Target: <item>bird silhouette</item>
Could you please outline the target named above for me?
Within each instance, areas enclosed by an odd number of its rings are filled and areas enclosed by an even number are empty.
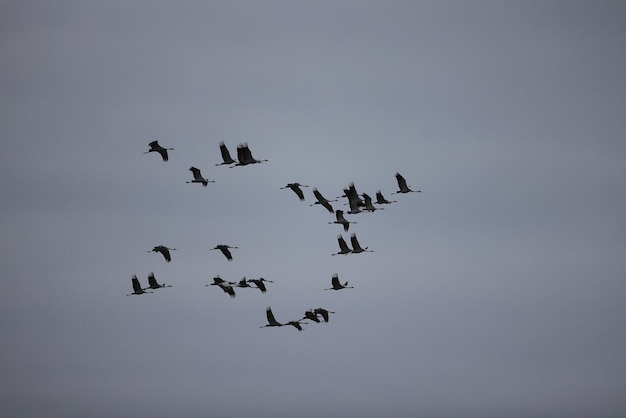
[[[303,192],[300,187],[310,187],[307,185],[303,185],[296,182],[297,183],[289,183],[285,186],[280,188],[280,189],[284,189],[289,188],[298,196],[301,201],[304,201],[305,199]]]
[[[205,187],[210,183],[215,183],[215,181],[205,179],[201,174],[201,170],[195,167],[191,167],[188,169],[192,172],[194,179],[186,182],[187,183],[200,183]]]
[[[347,281],[343,284],[340,283],[337,272],[332,276],[331,283],[332,287],[323,290],[339,290],[347,288],[353,288],[352,286],[348,286],[348,281]]]
[[[237,284],[236,283],[228,282],[221,279],[219,275],[213,278],[213,283],[211,283],[207,285],[205,285],[205,287],[210,286],[217,286],[219,287],[232,298],[236,297],[236,294],[233,288],[233,286]]]
[[[231,157],[228,149],[223,141],[219,142],[220,150],[223,162],[218,164],[215,164],[216,166],[223,165],[235,164],[237,162]]]
[[[233,259],[232,255],[229,249],[238,249],[238,247],[234,246],[230,246],[222,244],[220,244],[215,247],[209,250],[220,250],[227,259],[228,261],[232,261]]]
[[[371,252],[373,252],[373,250],[368,250],[368,247],[362,248],[359,243],[355,234],[353,232],[350,236],[351,242],[353,249],[352,248],[352,253]]]
[[[337,237],[340,250],[340,251],[336,253],[332,254],[333,255],[343,255],[351,253],[352,251],[348,246],[345,241],[341,234]]]
[[[354,224],[358,223],[356,222],[351,222],[347,221],[343,215],[344,212],[341,210],[336,210],[335,213],[336,217],[336,221],[330,222],[327,223],[332,224],[341,224],[346,232],[349,230],[349,224],[353,223]]]
[[[333,202],[337,200],[332,200],[332,201],[327,199],[319,192],[317,188],[313,188],[313,193],[317,199],[318,200],[309,206],[315,206],[313,205],[319,204],[326,208],[331,214],[335,211],[330,203],[331,202]]]
[[[251,279],[247,281],[254,283],[258,289],[260,289],[262,293],[266,293],[267,290],[265,285],[264,282],[265,282],[273,283],[273,281],[265,279],[261,277],[262,278],[256,279]]]
[[[279,323],[275,318],[272,312],[271,307],[266,308],[266,315],[268,323],[269,324],[264,325],[259,328],[268,327],[280,327],[284,325],[284,324]]]
[[[250,282],[247,280],[245,276],[236,284],[236,287],[247,288],[251,288]]]
[[[127,294],[127,296],[134,295],[140,295],[146,293],[153,293],[142,288],[136,275],[133,275],[131,280],[132,282],[133,292],[129,294]]]
[[[394,201],[390,201],[386,199],[385,199],[380,190],[379,189],[376,193],[376,203],[379,204],[389,204],[397,202],[398,201],[392,200]]]
[[[364,193],[362,194],[364,201],[364,210],[366,211],[373,212],[377,210],[384,210],[384,208],[378,208],[373,206],[371,197],[368,194]]]
[[[148,278],[149,288],[154,289],[162,288],[167,287],[172,287],[171,285],[159,284],[158,283],[153,272],[151,272],[148,276]]]
[[[147,252],[157,252],[161,253],[167,262],[171,262],[171,258],[170,251],[177,250],[174,248],[169,248],[162,245],[157,245],[159,246],[155,246],[152,250],[148,250]]]
[[[255,164],[264,162],[269,161],[265,159],[263,160],[258,160],[253,157],[247,143],[240,143],[237,148],[237,156],[238,162],[232,167],[239,166],[243,166],[251,164]]]
[[[301,325],[302,324],[308,324],[304,322],[300,322],[303,320],[297,320],[293,321],[290,321],[283,325],[290,325],[294,327],[299,331],[302,331],[303,329]]]
[[[318,318],[317,313],[315,313],[313,309],[312,309],[305,311],[305,313],[303,319],[302,317],[303,320],[308,319],[313,321],[317,323],[320,323],[320,319]]]
[[[317,314],[321,315],[325,323],[329,321],[329,313],[333,313],[334,314],[336,312],[325,310],[327,309],[321,308],[317,308],[313,311],[316,316]],[[347,281],[346,284],[347,286]]]
[[[391,194],[393,194],[415,192],[421,192],[421,190],[411,190],[407,185],[406,181],[403,176],[396,172],[395,176],[398,184],[399,190]]]
[[[161,155],[162,159],[164,162],[168,161],[168,150],[174,150],[174,148],[165,148],[159,145],[157,140],[156,142],[156,140],[149,143],[150,149],[143,154],[146,154],[152,152],[157,152]]]
[[[363,207],[365,204],[356,190],[354,183],[355,182],[351,182],[348,188],[343,189],[344,193],[341,197],[348,197],[348,204],[351,210],[346,213],[355,214],[361,212],[360,207]]]

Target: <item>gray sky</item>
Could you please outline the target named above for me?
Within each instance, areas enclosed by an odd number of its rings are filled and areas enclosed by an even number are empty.
[[[0,2],[0,168],[3,289],[0,293],[0,415],[25,417],[196,416],[236,417],[525,416],[577,417],[626,415],[625,247],[626,179],[626,58],[624,52],[626,6],[623,2],[535,1],[312,1],[133,2],[7,1]],[[379,189],[399,201],[378,212],[353,215],[351,229],[373,253],[333,257],[341,227],[326,224],[335,218],[313,203],[310,187],[304,203],[282,185],[295,181],[317,187],[328,199],[339,195],[349,183],[372,195]],[[281,322],[300,318],[307,309],[320,306],[336,312],[328,324],[310,324],[301,332],[289,328],[263,328],[267,305]],[[275,280],[266,294],[242,288],[234,300],[208,284],[216,273],[228,280],[263,277]],[[239,168],[217,167],[221,139],[234,156],[237,144],[246,140],[255,156],[270,162]],[[128,298],[134,273],[145,286],[150,272],[174,287]],[[166,164],[155,154],[142,155],[152,139],[175,149]],[[192,165],[217,182],[206,188],[187,183]],[[420,193],[393,196],[396,170]],[[356,288],[338,292],[324,291],[335,271]],[[231,263],[211,248],[220,242],[238,246]],[[170,263],[148,250],[159,244],[177,248]]]

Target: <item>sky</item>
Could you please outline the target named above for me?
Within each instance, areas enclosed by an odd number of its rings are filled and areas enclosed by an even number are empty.
[[[626,116],[625,3],[617,1],[181,1],[5,1],[0,1],[0,213],[2,284],[0,295],[0,416],[39,417],[252,417],[539,417],[626,416],[626,327],[626,256]],[[360,194],[381,191],[395,202],[376,212],[346,215],[361,244],[375,251],[338,257],[337,234],[349,237],[313,199],[313,186],[331,200],[353,181]],[[265,308],[270,307],[279,322],[300,319],[307,309],[323,307],[334,312],[328,323],[303,325],[301,333],[292,327],[266,328]],[[263,277],[274,281],[264,294],[255,289],[237,289],[235,299],[208,285],[216,274],[229,281]],[[219,141],[224,141],[234,157],[238,143],[247,142],[255,158],[269,161],[245,167],[220,166]],[[149,272],[172,287],[129,297],[133,274],[146,286]],[[168,163],[146,150],[152,140],[172,149]],[[334,273],[355,288],[325,292]],[[187,184],[193,165],[215,184]],[[149,249],[160,244],[175,248],[170,264]],[[417,193],[395,194],[397,171]],[[219,243],[235,246],[232,263],[212,248]],[[306,184],[304,202],[283,186],[292,182]],[[333,207],[348,210],[343,197]]]

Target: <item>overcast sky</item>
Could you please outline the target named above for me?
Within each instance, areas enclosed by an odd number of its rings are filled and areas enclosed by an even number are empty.
[[[0,212],[2,287],[0,294],[0,416],[33,417],[201,417],[457,417],[626,416],[626,303],[626,114],[626,5],[618,1],[100,1],[5,1],[0,1]],[[346,215],[361,244],[375,251],[334,257],[341,226],[329,224],[335,217],[313,203],[312,186],[333,199],[353,180],[359,193],[381,192],[398,201],[377,212]],[[335,312],[328,323],[262,329],[268,305],[281,322],[302,318],[308,308],[323,307]],[[226,280],[264,277],[272,280],[265,295],[255,289],[238,289],[234,299],[208,284],[217,273]],[[218,166],[220,140],[236,155],[237,144],[246,140],[255,157],[269,162],[243,167]],[[146,286],[148,272],[173,287],[129,298],[132,274]],[[152,139],[175,149],[165,164],[156,153],[143,155]],[[216,182],[206,187],[188,183],[191,165]],[[398,171],[418,193],[394,195]],[[325,291],[334,272],[354,289]],[[149,249],[160,244],[174,248],[171,264]],[[284,186],[291,181],[306,184],[304,203]],[[236,246],[231,263],[211,247],[222,243]],[[332,204],[347,211],[346,198]]]

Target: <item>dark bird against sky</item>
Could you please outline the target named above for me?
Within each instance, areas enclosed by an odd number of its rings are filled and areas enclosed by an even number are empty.
[[[229,249],[238,249],[238,247],[234,246],[229,246],[224,244],[220,244],[215,247],[210,249],[211,250],[220,250],[225,257],[226,257],[228,261],[232,261],[233,259],[232,255]]]
[[[343,226],[344,231],[348,232],[349,228],[350,223],[355,224],[358,222],[353,222],[346,220],[344,216],[343,215],[344,212],[341,210],[336,210],[335,213],[336,217],[336,221],[330,222],[327,223],[332,224],[339,224]]]
[[[234,166],[244,166],[252,164],[256,164],[268,161],[267,159],[259,160],[255,159],[252,155],[247,143],[243,143],[238,145],[237,150],[237,157],[238,161]]]
[[[222,165],[226,165],[235,164],[236,162],[230,155],[229,151],[224,142],[222,140],[219,144],[221,154],[223,162],[218,164],[214,164],[217,166]]]
[[[157,245],[159,246],[155,246],[152,250],[148,250],[147,252],[157,252],[161,253],[167,262],[171,262],[171,258],[170,251],[171,251],[177,250],[174,248],[169,248],[165,246],[161,245]]]
[[[352,249],[352,253],[373,252],[373,250],[368,250],[368,247],[362,248],[359,243],[358,241],[355,233],[352,233],[350,236],[351,243],[353,248]]]
[[[172,287],[172,285],[158,284],[153,271],[148,276],[148,278],[149,288],[154,289],[162,288],[167,287]]]
[[[247,281],[254,283],[259,290],[261,290],[262,293],[266,293],[267,290],[265,285],[264,282],[274,283],[273,281],[265,279],[261,277],[262,278],[256,279],[251,279]]]
[[[205,179],[201,174],[201,170],[193,166],[188,169],[192,172],[193,176],[193,180],[188,181],[185,183],[200,183],[205,187],[207,186],[209,182],[211,183],[215,183],[215,181]]]
[[[340,246],[340,251],[336,253],[332,254],[333,255],[343,255],[351,253],[352,251],[348,246],[345,241],[342,235],[341,234],[337,237],[339,248]]]
[[[145,289],[141,287],[140,283],[136,275],[133,275],[131,280],[132,282],[133,292],[129,294],[127,294],[127,296],[132,295],[140,295],[146,293],[152,293],[154,292],[145,291]]]
[[[406,181],[403,176],[396,172],[395,176],[398,184],[399,190],[391,194],[405,193],[414,192],[421,192],[421,190],[417,190],[415,191],[410,189],[407,185]]]
[[[271,309],[269,306],[266,310],[266,315],[268,323],[266,325],[262,326],[261,327],[261,328],[266,327],[280,327],[284,325],[284,324],[278,322],[275,318]]]
[[[297,183],[289,183],[285,186],[280,188],[280,189],[284,189],[289,188],[298,196],[301,201],[304,201],[305,199],[303,191],[302,192],[301,187],[310,187],[307,185],[303,185],[299,183],[295,182]]]
[[[348,286],[348,281],[347,281],[343,284],[341,284],[338,277],[338,273],[336,273],[332,276],[331,283],[332,287],[323,290],[339,290],[347,288],[353,288],[352,286]]]
[[[150,149],[143,154],[146,154],[152,152],[158,152],[161,156],[163,161],[168,161],[168,150],[174,150],[174,148],[165,148],[159,145],[157,140],[156,142],[156,140],[149,143]]]
[[[312,190],[315,197],[318,200],[309,206],[315,206],[313,205],[319,204],[326,208],[331,214],[335,211],[330,203],[331,202],[337,201],[335,200],[329,200],[324,197],[318,190],[317,188],[313,188]]]

